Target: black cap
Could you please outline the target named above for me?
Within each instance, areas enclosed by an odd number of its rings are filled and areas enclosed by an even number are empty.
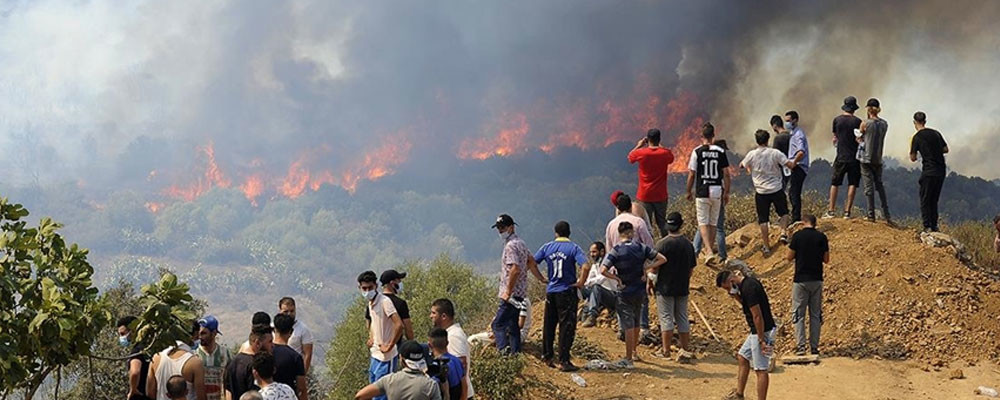
[[[672,212],[666,217],[666,222],[668,229],[672,230],[676,230],[680,228],[684,223],[682,215],[678,212]]]
[[[490,228],[505,228],[516,224],[511,216],[506,214],[502,214],[497,217],[495,224]]]
[[[858,109],[859,107],[857,103],[857,99],[853,96],[849,96],[844,99],[844,103],[841,109],[848,112],[852,112]]]
[[[390,269],[383,272],[380,277],[380,281],[383,285],[387,284],[392,281],[398,279],[403,279],[408,275],[405,273],[400,273],[393,269]]]
[[[400,355],[406,360],[413,361],[417,362],[425,360],[425,353],[424,349],[418,342],[411,340],[402,343],[399,349]]]
[[[866,107],[880,107],[880,103],[878,99],[874,98],[871,98],[867,100]]]

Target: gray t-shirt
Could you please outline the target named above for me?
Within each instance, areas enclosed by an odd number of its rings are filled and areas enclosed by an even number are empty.
[[[865,130],[863,137],[865,147],[865,151],[862,156],[861,163],[881,165],[883,156],[884,142],[888,127],[888,123],[884,119],[878,118],[873,119],[868,119],[865,123]]]
[[[775,193],[782,189],[782,167],[789,161],[788,157],[777,150],[773,148],[763,147],[757,147],[746,154],[744,158],[741,162],[741,167],[750,169],[753,183],[757,193],[763,195]]]
[[[404,369],[381,378],[374,383],[375,387],[389,399],[396,400],[441,400],[442,398],[439,385],[431,378],[420,371],[404,368]]]

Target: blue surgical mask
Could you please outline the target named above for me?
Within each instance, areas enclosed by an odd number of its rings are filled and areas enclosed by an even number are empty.
[[[192,351],[193,351],[197,350],[200,346],[200,339],[194,341],[192,346],[191,347]]]
[[[791,130],[795,128],[795,124],[793,122],[787,121],[785,122],[784,123],[784,128],[788,130]]]
[[[364,291],[363,290],[362,295],[366,300],[370,302],[371,301],[376,297],[377,293],[376,291],[372,290],[370,291]]]
[[[401,281],[397,283],[396,288],[396,292],[398,293],[402,293],[403,289],[403,282]]]
[[[128,336],[124,336],[119,336],[118,339],[119,346],[124,347],[129,347],[130,343]]]

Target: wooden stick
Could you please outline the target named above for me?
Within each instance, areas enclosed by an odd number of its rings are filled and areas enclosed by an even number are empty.
[[[715,333],[708,321],[703,314],[693,298],[689,299],[691,303],[700,317],[703,322],[704,322],[712,337],[721,343],[722,342],[719,338]]]

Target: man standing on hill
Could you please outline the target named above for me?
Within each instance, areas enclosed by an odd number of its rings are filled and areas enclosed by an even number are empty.
[[[647,214],[642,202],[633,200],[630,213],[640,218],[644,221],[648,232],[652,237],[653,233],[649,215]],[[611,204],[614,208],[616,217],[619,213],[618,206],[618,198],[625,193],[621,190],[617,190],[612,193],[610,198]]]
[[[784,122],[781,116],[777,115],[773,115],[770,120],[770,126],[775,135],[772,147],[791,159],[789,152],[791,137],[791,133],[784,126]],[[783,168],[782,179],[782,192],[786,191],[791,174],[791,168]]]
[[[635,228],[634,240],[639,244],[651,247],[655,245],[649,229],[642,219],[630,213],[632,202],[631,198],[627,194],[620,194],[617,199],[618,201],[617,205],[618,215],[607,224],[605,238],[607,243],[612,246],[620,242],[618,226],[623,222],[628,222]],[[656,340],[649,330],[649,324],[648,297],[644,297],[640,314],[641,338],[650,338],[648,340]],[[619,332],[619,339],[624,341],[624,331]]]
[[[203,362],[205,374],[205,392],[208,400],[220,400],[224,398],[223,379],[225,369],[231,358],[229,349],[218,344],[216,336],[220,334],[218,321],[213,315],[208,315],[198,320],[200,345],[196,348],[196,354]]]
[[[358,276],[359,289],[366,300],[371,321],[369,325],[369,337],[367,344],[370,349],[369,382],[373,383],[397,370],[397,344],[403,333],[403,323],[390,298],[385,295],[378,293],[375,275],[374,271],[366,271]],[[387,400],[384,396],[375,398],[381,400]]]
[[[760,227],[762,242],[762,252],[765,257],[770,257],[771,251],[769,232],[769,221],[772,204],[780,220],[780,225],[782,232],[780,242],[787,244],[788,240],[788,210],[785,195],[781,190],[782,168],[795,167],[795,164],[779,151],[773,148],[767,147],[770,134],[764,130],[756,130],[755,139],[758,146],[746,154],[740,165],[748,171],[751,175],[755,191],[755,203],[758,223]]]
[[[844,218],[850,218],[850,214],[853,207],[857,187],[860,182],[861,176],[860,164],[857,159],[858,143],[856,139],[855,130],[859,129],[862,121],[853,114],[859,108],[855,96],[847,96],[841,108],[844,112],[833,120],[833,142],[836,147],[836,156],[833,166],[833,174],[831,185],[828,210],[823,218],[834,218],[839,188],[843,183],[845,175],[848,181],[848,190],[845,205]]]
[[[864,146],[861,163],[861,169],[864,180],[864,192],[867,203],[867,211],[866,220],[875,222],[875,201],[874,192],[878,192],[880,202],[882,206],[884,217],[888,224],[893,225],[891,220],[882,178],[883,170],[883,157],[884,142],[888,127],[888,122],[879,117],[880,109],[879,99],[871,98],[866,103],[868,118],[859,128],[863,135],[859,140]]]
[[[356,393],[355,400],[362,400],[386,398],[394,400],[442,400],[442,395],[439,384],[425,374],[427,367],[426,354],[422,346],[414,341],[406,341],[400,347],[400,352],[405,366],[400,370],[364,387]]]
[[[389,298],[393,304],[403,324],[403,335],[396,344],[401,344],[405,337],[406,340],[413,340],[414,333],[412,325],[408,303],[397,295],[403,288],[402,279],[406,277],[406,273],[401,273],[390,268],[382,273],[379,280],[382,285],[382,294]],[[371,318],[370,313],[366,310],[365,318],[370,324]]]
[[[744,400],[744,392],[751,367],[755,372],[757,380],[756,386],[758,399],[766,400],[769,383],[768,371],[773,351],[776,327],[771,311],[768,297],[761,282],[752,276],[744,277],[741,272],[724,270],[717,274],[716,281],[717,287],[724,289],[741,304],[750,332],[738,353],[739,370],[737,388],[723,399],[730,400]]]
[[[700,231],[709,251],[708,258],[713,257],[717,255],[716,233],[721,207],[728,202],[730,186],[730,176],[728,170],[729,165],[725,150],[714,144],[715,136],[714,126],[709,123],[705,123],[702,129],[702,145],[693,150],[688,167],[690,171],[687,182],[687,199],[691,200],[696,197],[696,212]]]
[[[662,349],[662,356],[669,359],[673,333],[676,326],[680,340],[679,360],[689,360],[694,356],[689,352],[690,334],[690,325],[688,317],[688,301],[690,280],[693,269],[696,265],[696,256],[691,242],[679,232],[684,222],[680,213],[674,212],[667,217],[668,235],[656,243],[656,251],[666,259],[666,263],[651,270],[658,275],[655,284],[647,282],[647,289],[650,294],[655,293],[657,307],[661,329]]]
[[[668,197],[667,179],[669,166],[674,160],[674,155],[670,150],[660,146],[661,138],[661,132],[656,128],[648,130],[646,137],[639,141],[635,147],[628,155],[628,161],[633,164],[639,162],[639,180],[636,198],[641,203],[650,219],[655,221],[661,236],[665,235],[666,229],[665,220]]]
[[[726,240],[726,204],[720,204],[718,223],[716,227],[716,241],[719,258],[723,261],[728,259]],[[699,229],[695,229],[695,235],[693,241],[694,249],[696,255],[701,253],[704,246],[704,240]],[[729,161],[728,155],[729,149],[726,140],[718,140],[713,143],[726,151],[727,164],[732,165]],[[731,166],[726,171],[732,176]]]
[[[788,193],[789,201],[791,208],[791,222],[797,222],[801,220],[802,200],[801,200],[804,183],[808,173],[810,163],[809,148],[808,140],[804,131],[799,125],[799,116],[797,111],[791,110],[785,113],[785,129],[790,131],[791,135],[788,153],[788,157],[794,161],[796,165],[792,170],[789,181]]]
[[[602,274],[606,277],[617,281],[622,288],[618,298],[617,308],[620,327],[625,332],[625,341],[626,347],[625,358],[616,364],[621,368],[634,368],[633,360],[638,360],[635,350],[639,337],[639,315],[642,309],[643,299],[648,299],[644,287],[643,280],[646,268],[651,269],[657,268],[666,261],[664,257],[648,246],[633,241],[635,232],[632,224],[626,221],[619,224],[618,232],[621,240],[606,256],[602,265]],[[617,276],[611,273],[611,268],[617,269]],[[647,268],[643,265],[648,261],[653,261]]]
[[[809,341],[811,354],[819,355],[818,348],[822,322],[823,265],[830,262],[829,245],[826,235],[816,229],[816,216],[806,215],[805,220],[806,227],[794,235],[789,246],[788,260],[795,263],[792,294],[792,311],[797,340],[796,355],[804,355],[806,342],[805,327],[806,308],[808,307],[809,323]]]
[[[193,400],[207,400],[204,383],[205,373],[202,361],[194,353],[191,347],[198,336],[199,325],[195,322],[186,329],[189,334],[184,341],[177,341],[176,346],[172,346],[153,356],[148,373],[146,392],[150,398],[161,400],[168,399],[166,386],[169,379],[176,375],[181,375],[187,384],[188,391],[187,398]]]
[[[499,235],[504,244],[502,256],[502,265],[498,295],[500,302],[497,313],[491,325],[497,348],[501,353],[516,354],[520,352],[522,343],[521,333],[518,323],[521,304],[527,295],[527,277],[525,270],[530,270],[539,281],[545,280],[538,270],[537,266],[526,245],[515,233],[515,223],[512,217],[506,214],[500,214],[492,228],[497,229]]]
[[[310,369],[313,351],[314,338],[308,326],[297,317],[297,307],[294,299],[290,297],[283,297],[279,302],[279,312],[290,316],[295,321],[292,334],[288,341],[288,345],[302,356],[307,374]]]
[[[150,361],[149,357],[142,353],[143,345],[133,342],[135,337],[130,327],[137,319],[135,316],[125,316],[118,320],[117,325],[117,329],[119,337],[119,346],[126,348],[131,347],[127,361],[126,360],[129,380],[128,390],[126,400],[150,400],[146,395],[146,383]]]
[[[944,155],[949,152],[948,146],[939,131],[926,127],[926,113],[918,111],[914,115],[914,126],[917,131],[911,142],[910,158],[912,162],[916,162],[918,152],[922,160],[922,173],[919,180],[920,188],[920,200],[924,231],[930,231],[935,232],[939,231],[938,220],[938,204],[947,169]]]
[[[294,333],[294,318],[286,314],[279,313],[273,317],[274,326],[273,353],[275,366],[274,381],[287,385],[296,393],[298,400],[308,400],[308,388],[303,357],[287,344]]]
[[[579,369],[570,362],[570,350],[575,336],[576,318],[578,299],[577,288],[583,286],[583,275],[578,282],[576,270],[578,266],[582,267],[588,262],[583,250],[569,239],[571,232],[569,222],[559,220],[554,227],[555,240],[544,245],[534,254],[535,263],[546,262],[548,279],[543,329],[543,359],[549,367],[555,367],[553,346],[557,323],[559,328],[559,355],[560,371],[571,372]]]
[[[247,346],[239,351],[227,365],[224,378],[224,385],[227,392],[227,398],[238,399],[247,391],[259,389],[256,383],[252,372],[253,358],[256,353],[269,352],[273,349],[273,329],[267,324],[254,324],[248,337]]]
[[[465,374],[464,376],[468,389],[468,393],[467,398],[471,398],[475,395],[471,382],[470,375],[471,363],[470,348],[467,336],[459,323],[455,322],[455,311],[453,303],[449,299],[441,298],[433,301],[431,306],[430,319],[434,327],[446,329],[448,336],[448,340],[447,351],[459,359],[462,363]],[[465,400],[463,399],[453,399],[456,400]]]

